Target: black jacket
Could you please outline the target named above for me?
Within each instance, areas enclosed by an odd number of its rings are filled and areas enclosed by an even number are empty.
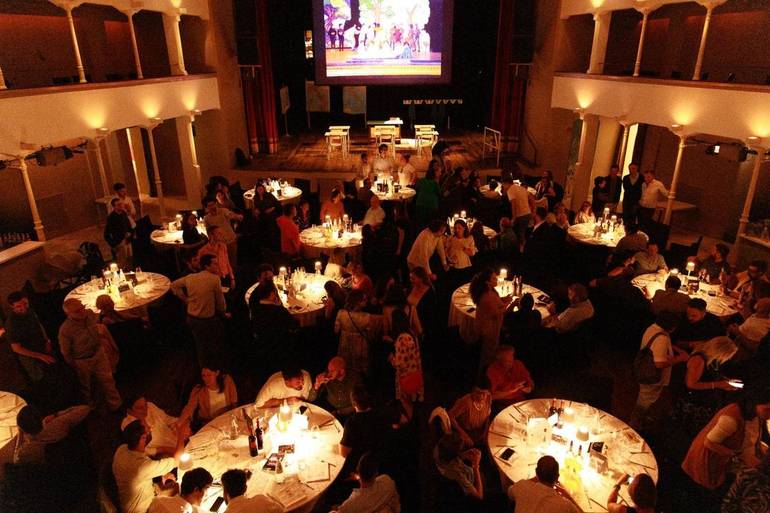
[[[112,211],[107,218],[106,225],[104,231],[104,237],[107,243],[113,248],[115,248],[125,240],[127,234],[131,235],[133,231],[128,215],[125,213],[119,213],[116,211]]]

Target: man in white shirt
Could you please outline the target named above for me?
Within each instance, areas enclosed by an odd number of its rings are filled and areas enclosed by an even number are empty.
[[[367,211],[361,225],[371,225],[372,227],[376,227],[384,222],[386,214],[384,210],[381,206],[380,198],[374,194],[370,199],[370,207]]]
[[[302,401],[311,401],[315,399],[316,393],[313,387],[313,383],[309,373],[297,367],[287,368],[270,376],[259,392],[255,401],[256,407],[265,408],[279,407],[285,400],[290,404],[295,404]]]
[[[227,246],[228,254],[232,270],[237,267],[237,253],[238,247],[237,240],[237,236],[233,228],[232,221],[242,222],[245,219],[243,215],[235,213],[224,207],[220,206],[215,197],[207,197],[203,199],[203,204],[206,210],[204,218],[204,222],[207,229],[212,226],[216,226],[221,230],[222,240]]]
[[[185,472],[182,481],[179,494],[172,496],[158,496],[153,499],[148,509],[148,513],[195,513],[204,512],[199,507],[213,481],[211,474],[204,468],[198,467]]]
[[[117,485],[122,513],[146,513],[154,497],[153,478],[161,476],[163,482],[174,480],[174,475],[169,473],[179,464],[179,459],[184,451],[184,441],[190,435],[189,424],[186,423],[179,428],[175,453],[173,457],[154,460],[148,457],[145,451],[152,438],[150,430],[138,420],[127,425],[123,432],[126,443],[117,448],[113,458],[112,469]]]
[[[151,456],[173,456],[175,451],[177,418],[169,415],[153,403],[146,400],[143,395],[136,395],[127,399],[125,403],[127,408],[126,416],[121,423],[121,430],[125,429],[127,425],[134,421],[139,420],[150,429],[152,441],[147,447],[147,454]]]
[[[112,199],[117,198],[121,200],[124,206],[124,208],[127,214],[132,228],[135,228],[139,213],[134,205],[133,200],[129,197],[126,185],[118,182],[113,185],[113,190],[115,194]],[[113,209],[111,202],[108,202],[108,215]]]
[[[644,181],[641,188],[641,198],[639,202],[638,213],[640,226],[645,227],[651,222],[659,200],[659,196],[667,198],[669,194],[663,183],[656,179],[654,170],[646,170],[643,175]]]
[[[416,170],[410,162],[410,154],[406,153],[400,153],[398,159],[399,166],[398,173],[398,184],[402,187],[412,186],[416,180]]]
[[[445,254],[444,241],[444,232],[446,228],[446,223],[440,220],[434,220],[429,223],[428,227],[421,231],[415,240],[407,257],[407,263],[410,270],[418,267],[422,267],[429,273],[432,280],[436,280],[436,274],[431,270],[429,261],[434,253],[437,253],[445,270],[449,269]]]
[[[360,484],[360,488],[353,490],[349,498],[342,503],[337,509],[332,511],[338,513],[400,513],[401,509],[399,495],[394,481],[388,475],[379,475],[379,470],[375,457],[370,451],[361,456],[357,468],[356,477]]]
[[[227,513],[283,513],[283,507],[268,496],[259,494],[247,498],[245,494],[247,490],[247,481],[252,476],[250,472],[238,469],[230,469],[223,473],[221,479],[224,495],[225,502],[227,503]]]
[[[551,456],[546,455],[539,459],[535,470],[536,477],[528,480],[522,479],[510,486],[507,493],[510,500],[515,501],[515,513],[581,513],[582,511],[568,492],[559,482],[559,463]]]
[[[519,241],[520,251],[523,251],[526,238],[526,232],[530,222],[534,208],[534,199],[525,187],[514,182],[511,176],[507,175],[502,179],[502,189],[507,196],[511,207],[511,216],[514,226],[514,230]]]
[[[636,403],[628,424],[637,429],[645,427],[645,422],[649,421],[647,414],[652,405],[657,401],[664,389],[669,384],[671,375],[671,367],[678,363],[686,362],[689,356],[686,352],[672,345],[670,335],[676,328],[679,322],[678,314],[664,311],[656,318],[656,322],[649,326],[643,334],[641,340],[640,351],[648,347],[652,351],[654,363],[660,374],[660,378],[657,383],[649,384],[639,384],[639,391]]]
[[[391,177],[394,166],[394,162],[388,155],[388,145],[382,143],[378,148],[378,155],[373,159],[372,166],[372,172],[376,179],[381,175],[386,175]]]

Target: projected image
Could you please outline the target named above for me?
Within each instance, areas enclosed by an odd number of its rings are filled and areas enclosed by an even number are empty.
[[[440,77],[442,73],[442,42],[443,26],[442,0],[323,0],[323,11],[326,77],[370,77],[413,76]]]

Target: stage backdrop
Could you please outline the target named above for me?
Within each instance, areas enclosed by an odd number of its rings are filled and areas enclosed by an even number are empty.
[[[316,82],[326,84],[409,84],[448,83],[451,79],[453,0],[313,0],[314,32],[313,36],[316,73]]]
[[[307,112],[330,112],[330,88],[327,86],[319,86],[311,81],[306,81],[306,108]]]
[[[366,96],[366,86],[347,86],[343,88],[343,112],[347,114],[366,114],[367,101]]]

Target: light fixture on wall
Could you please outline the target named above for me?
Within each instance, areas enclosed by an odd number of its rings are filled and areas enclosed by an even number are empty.
[[[203,111],[195,109],[197,110],[191,110],[190,112],[190,116],[193,118],[202,115],[202,112]]]
[[[681,132],[684,128],[684,126],[680,124],[674,124],[670,125],[671,132],[677,133]]]

